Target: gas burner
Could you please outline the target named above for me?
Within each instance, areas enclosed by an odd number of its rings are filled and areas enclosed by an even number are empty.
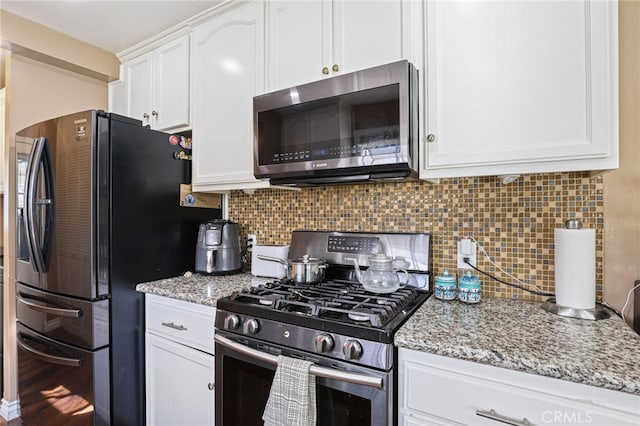
[[[365,308],[353,308],[348,314],[349,319],[359,322],[369,321],[370,319],[369,314],[368,316],[369,310]]]
[[[266,294],[268,295],[261,296],[258,300],[259,304],[267,306],[273,306],[275,301],[284,297],[286,297],[284,295],[274,294]]]
[[[381,328],[396,316],[417,297],[417,291],[410,287],[403,287],[392,293],[381,295],[368,292],[358,283],[343,281],[329,281],[313,285],[296,285],[290,280],[280,280],[256,286],[233,294],[230,299],[239,303],[258,306],[264,309],[285,313],[293,313],[339,323],[360,325],[365,324],[370,327]]]

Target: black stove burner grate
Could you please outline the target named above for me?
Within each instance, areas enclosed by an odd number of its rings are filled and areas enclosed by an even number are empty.
[[[281,280],[264,284],[231,294],[230,300],[237,303],[260,306],[266,310],[265,314],[268,318],[268,311],[287,312],[348,324],[366,325],[375,328],[382,328],[400,313],[419,296],[416,289],[409,287],[403,287],[392,293],[384,294],[378,294],[367,292],[360,284],[344,281],[332,281],[311,285],[304,285],[296,284],[289,280]]]

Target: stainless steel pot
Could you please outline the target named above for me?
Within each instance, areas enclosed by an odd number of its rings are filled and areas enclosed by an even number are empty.
[[[294,260],[286,260],[268,256],[258,255],[257,257],[262,260],[277,262],[282,264],[287,269],[287,278],[288,278],[299,284],[315,284],[323,281],[325,276],[325,271],[327,267],[327,263],[325,260],[317,258],[313,258],[308,255],[301,256],[302,258]]]

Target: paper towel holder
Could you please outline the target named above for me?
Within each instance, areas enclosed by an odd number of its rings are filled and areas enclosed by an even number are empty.
[[[609,311],[599,305],[592,309],[579,309],[558,305],[553,297],[550,298],[542,304],[542,308],[552,313],[563,316],[581,319],[596,320],[608,319],[610,315]]]
[[[557,305],[556,300],[553,296],[543,303],[542,308],[552,313],[562,316],[591,320],[598,320],[610,318],[610,312],[603,307],[597,306],[591,309],[581,309]],[[567,229],[582,229],[582,224],[579,219],[570,219],[565,221],[564,226]]]

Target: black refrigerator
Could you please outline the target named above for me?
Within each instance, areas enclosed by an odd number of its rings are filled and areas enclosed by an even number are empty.
[[[176,276],[194,270],[196,241],[199,222],[221,217],[221,210],[180,206],[180,184],[190,182],[190,162],[185,160],[177,138],[142,126],[140,121],[100,111],[90,110],[38,123],[16,134],[17,158],[17,302],[18,384],[22,418],[25,425],[141,425],[145,424],[144,361],[144,297],[134,289],[137,283]]]

